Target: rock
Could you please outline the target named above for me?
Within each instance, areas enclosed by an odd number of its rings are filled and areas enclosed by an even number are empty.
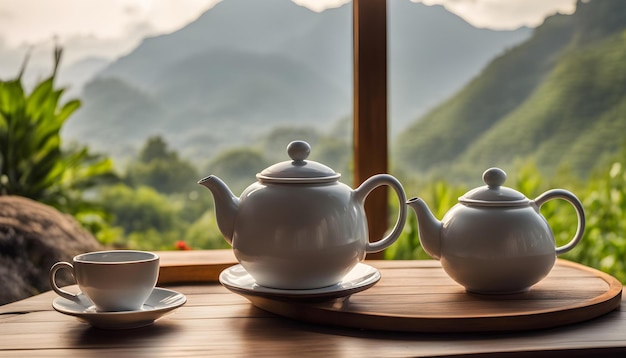
[[[102,250],[102,246],[97,241],[92,234],[82,228],[74,218],[51,207],[23,197],[13,196],[0,196],[0,305],[28,297],[50,289],[48,274],[50,268],[56,261],[66,261],[71,262],[72,257],[83,252]],[[64,285],[75,283],[69,274],[60,271],[58,277],[58,285]]]

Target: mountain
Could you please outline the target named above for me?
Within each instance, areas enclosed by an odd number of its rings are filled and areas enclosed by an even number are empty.
[[[246,0],[224,0],[208,10],[192,23],[173,33],[146,39],[130,54],[121,58],[102,72],[99,77],[122,77],[134,86],[149,88],[155,84],[162,84],[169,74],[163,70],[176,66],[179,62],[212,49],[232,49],[256,54],[271,53],[276,46],[290,37],[297,35],[298,29],[306,28],[308,23],[313,21],[317,14],[288,0],[266,0],[262,1]],[[189,69],[197,72],[204,70],[203,64],[199,63],[195,68]]]
[[[67,98],[74,98],[80,96],[82,89],[94,76],[96,74],[103,70],[110,62],[109,60],[99,57],[86,57],[69,65],[59,72],[58,79],[58,84],[65,88],[64,96]]]
[[[228,147],[247,144],[278,125],[309,126],[324,129],[352,113],[352,4],[316,13],[287,0],[224,0],[178,31],[144,40],[134,51],[110,64],[86,85],[82,94],[83,106],[67,123],[63,131],[65,138],[85,142],[95,149],[119,157],[127,156],[130,148],[138,148],[149,135],[161,134],[172,147],[191,157],[207,158]],[[407,0],[389,1],[389,63],[391,128],[398,131],[414,118],[450,95],[478,73],[488,60],[529,37],[531,31],[525,27],[514,31],[495,31],[475,28],[440,6],[427,6]],[[117,91],[125,96],[120,104],[110,101],[111,93]],[[107,130],[97,131],[92,129],[108,126]]]
[[[495,59],[473,80],[455,95],[415,122],[395,141],[394,151],[399,159],[398,165],[421,173],[461,178],[476,174],[476,168],[499,166],[506,169],[531,159],[547,176],[559,170],[566,167],[583,178],[599,163],[618,152],[624,144],[626,125],[626,2],[615,0],[578,1],[576,12],[571,16],[553,15],[537,28],[528,40]]]
[[[515,31],[498,31],[476,28],[457,16],[449,12],[442,6],[428,6],[407,1],[395,1],[388,1],[389,91],[389,104],[392,133],[397,134],[414,120],[450,96],[477,75],[496,56],[527,39],[532,31],[527,28],[521,28]]]

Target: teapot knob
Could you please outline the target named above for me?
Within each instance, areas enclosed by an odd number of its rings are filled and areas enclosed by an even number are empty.
[[[483,174],[483,179],[484,183],[491,187],[499,187],[503,185],[507,177],[506,173],[502,169],[493,167],[495,168],[490,168],[486,170]]]
[[[311,149],[310,145],[304,141],[296,140],[298,141],[293,141],[288,144],[287,149],[288,154],[291,159],[295,161],[303,161],[309,156]]]

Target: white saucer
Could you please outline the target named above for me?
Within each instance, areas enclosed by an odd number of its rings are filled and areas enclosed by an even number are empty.
[[[124,329],[135,328],[149,325],[162,316],[170,311],[183,305],[187,301],[186,296],[175,291],[157,287],[153,291],[143,306],[141,310],[131,311],[107,312],[98,312],[92,302],[87,296],[81,293],[78,294],[80,302],[75,302],[58,296],[53,302],[53,308],[58,312],[79,318],[95,327],[105,329]]]
[[[252,276],[239,264],[228,268],[220,273],[219,280],[222,285],[228,289],[244,296],[250,295],[276,299],[303,300],[323,300],[344,297],[370,288],[380,280],[381,276],[380,272],[375,268],[366,264],[358,263],[344,278],[339,284],[316,289],[278,289],[261,286],[257,284]]]

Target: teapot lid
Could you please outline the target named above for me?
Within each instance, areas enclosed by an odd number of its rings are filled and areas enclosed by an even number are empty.
[[[488,168],[483,174],[483,180],[486,185],[471,190],[459,198],[459,202],[472,205],[489,206],[513,206],[528,205],[530,201],[521,193],[513,189],[503,186],[506,179],[506,174],[501,168]]]
[[[270,166],[255,176],[262,182],[281,183],[324,183],[337,181],[341,175],[325,165],[314,161],[306,160],[311,151],[311,147],[306,141],[291,141],[287,147],[287,153],[292,160],[280,162]]]

